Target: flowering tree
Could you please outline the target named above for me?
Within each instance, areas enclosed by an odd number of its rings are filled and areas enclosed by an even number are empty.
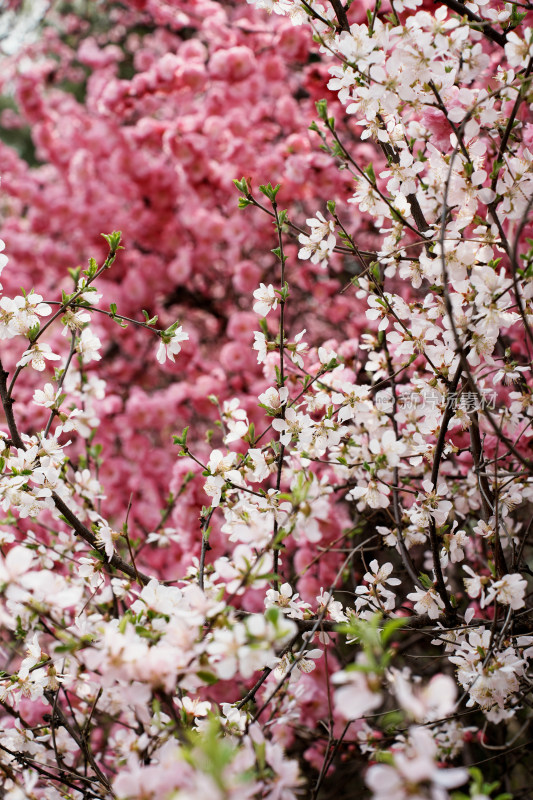
[[[20,153],[3,144],[4,293],[0,301],[3,519],[0,561],[2,644],[0,765],[6,798],[268,798],[366,796],[376,799],[527,797],[533,642],[528,586],[533,490],[531,372],[533,269],[532,87],[533,43],[529,4],[393,1],[370,4],[285,0],[226,3],[140,0],[126,4],[48,8],[41,38],[8,56],[2,78],[6,101],[2,119]],[[107,220],[122,229],[95,239]]]

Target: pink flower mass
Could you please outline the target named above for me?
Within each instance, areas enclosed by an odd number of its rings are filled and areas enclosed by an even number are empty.
[[[97,3],[6,0],[0,22],[0,402],[0,780],[5,800],[331,800],[503,800],[530,796],[527,753],[531,729],[533,438],[533,8],[529,3],[449,0],[101,0]]]

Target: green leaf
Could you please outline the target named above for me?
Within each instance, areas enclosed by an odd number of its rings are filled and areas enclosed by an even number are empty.
[[[255,427],[254,423],[250,423],[249,425],[247,434],[243,437],[243,440],[252,443],[255,441]]]
[[[244,176],[241,180],[233,179],[233,182],[237,189],[244,194],[250,194],[250,188],[248,184],[247,180]]]
[[[276,196],[281,187],[280,183],[273,187],[271,183],[267,183],[269,184],[259,186],[259,189],[273,204],[276,200]]]
[[[110,234],[101,234],[108,244],[110,251],[112,254],[116,253],[119,248],[122,235],[121,231],[114,231]]]
[[[327,119],[327,99],[321,99],[316,102],[316,107],[319,118],[325,122]]]
[[[96,274],[98,270],[98,266],[96,260],[92,257],[90,258],[89,259],[89,265],[88,267],[85,271],[84,269],[84,273],[88,278],[92,278]]]
[[[284,285],[281,289],[276,290],[276,292],[282,301],[286,301],[288,299],[289,295],[289,285],[286,281]]]
[[[40,325],[41,324],[37,323],[29,329],[28,334],[29,341],[32,342],[36,339],[38,334],[40,330]]]
[[[504,166],[504,161],[502,160],[496,160],[493,165],[493,168],[489,176],[492,180],[496,180],[502,167]]]
[[[420,572],[419,577],[420,582],[424,588],[430,590],[433,586],[433,582],[430,577],[426,574],[425,573],[421,573]]]
[[[373,185],[377,184],[376,183],[376,178],[373,166],[370,162],[363,170],[364,173],[368,178]]]
[[[217,676],[210,672],[203,670],[201,670],[196,673],[198,678],[199,678],[205,683],[209,685],[215,685],[218,681]]]
[[[173,443],[179,445],[186,449],[187,445],[187,436],[189,429],[189,425],[183,429],[181,436],[175,435],[173,437]]]
[[[394,633],[405,625],[405,620],[401,618],[388,620],[384,625],[382,631],[382,641],[385,646],[392,637]]]

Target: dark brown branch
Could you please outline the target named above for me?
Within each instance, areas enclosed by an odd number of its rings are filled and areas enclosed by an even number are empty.
[[[109,781],[96,762],[86,739],[85,741],[72,726],[57,701],[58,694],[49,690],[45,690],[44,695],[52,707],[53,711],[53,717],[57,717],[60,723],[69,734],[80,750],[86,756],[89,763],[101,783],[112,797],[117,797],[112,789]]]
[[[414,586],[421,586],[414,564],[408,551],[403,537],[402,522],[402,515],[400,507],[398,490],[399,478],[399,471],[397,466],[393,469],[394,479],[394,486],[392,491],[393,503],[393,512],[394,520],[397,530],[397,537],[398,545],[403,564],[406,569],[409,576],[413,582]],[[383,346],[387,361],[387,368],[391,384],[393,401],[393,409],[390,417],[393,427],[396,439],[400,439],[398,424],[396,416],[398,409],[398,393],[391,356],[388,348],[386,336],[384,337]]]
[[[7,387],[7,380],[9,373],[5,371],[0,360],[0,397],[4,410],[4,412],[12,441],[15,447],[25,449],[24,445],[17,427],[13,411],[13,398],[9,395]]]
[[[488,523],[489,518],[493,515],[494,503],[494,496],[484,469],[482,445],[479,428],[478,414],[475,412],[470,415],[470,438],[474,465],[478,480],[481,497],[482,517],[484,522]],[[508,572],[507,566],[498,531],[496,526],[493,545],[493,554],[497,577],[499,579]]]
[[[57,509],[78,535],[92,547],[97,550],[96,536],[81,522],[60,497],[54,491],[52,498]],[[143,585],[148,584],[152,578],[135,569],[134,567],[126,562],[118,555],[114,554],[108,563],[134,580],[139,582]]]
[[[338,30],[343,31],[349,32],[350,28],[347,16],[346,11],[340,0],[329,0],[335,12],[338,22]]]
[[[434,0],[435,3],[443,4],[463,17],[465,17],[471,22],[474,29],[480,31],[484,36],[504,48],[507,41],[506,35],[497,31],[481,18],[470,10],[457,0]]]
[[[430,523],[430,541],[433,558],[433,562],[438,592],[444,604],[447,613],[451,618],[455,618],[455,613],[451,605],[446,588],[442,571],[440,560],[439,546],[437,538],[436,527],[433,517]],[[452,417],[454,413],[453,405],[449,398],[444,412],[438,439],[435,449],[431,479],[434,489],[437,489],[439,471],[445,444],[447,430]],[[450,387],[450,395],[455,395],[461,376],[463,365],[459,364]]]

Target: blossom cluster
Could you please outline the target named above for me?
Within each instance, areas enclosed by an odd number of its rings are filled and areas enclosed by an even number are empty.
[[[8,56],[1,84],[13,101],[1,114],[23,154],[4,144],[1,262],[5,287],[0,302],[0,397],[5,419],[0,435],[0,602],[2,671],[0,675],[0,767],[8,800],[113,797],[123,800],[266,798],[333,795],[347,765],[353,797],[446,800],[453,789],[488,798],[502,788],[523,793],[523,752],[531,719],[530,524],[533,502],[531,369],[532,325],[533,37],[529,7],[511,3],[425,3],[421,0],[360,4],[311,0],[253,0],[231,3],[136,0],[123,7],[105,3],[106,19],[50,6],[40,38]],[[504,775],[493,761],[489,783],[469,768],[496,748],[520,753]],[[92,245],[105,217],[122,227]],[[33,126],[29,154],[24,124]]]

